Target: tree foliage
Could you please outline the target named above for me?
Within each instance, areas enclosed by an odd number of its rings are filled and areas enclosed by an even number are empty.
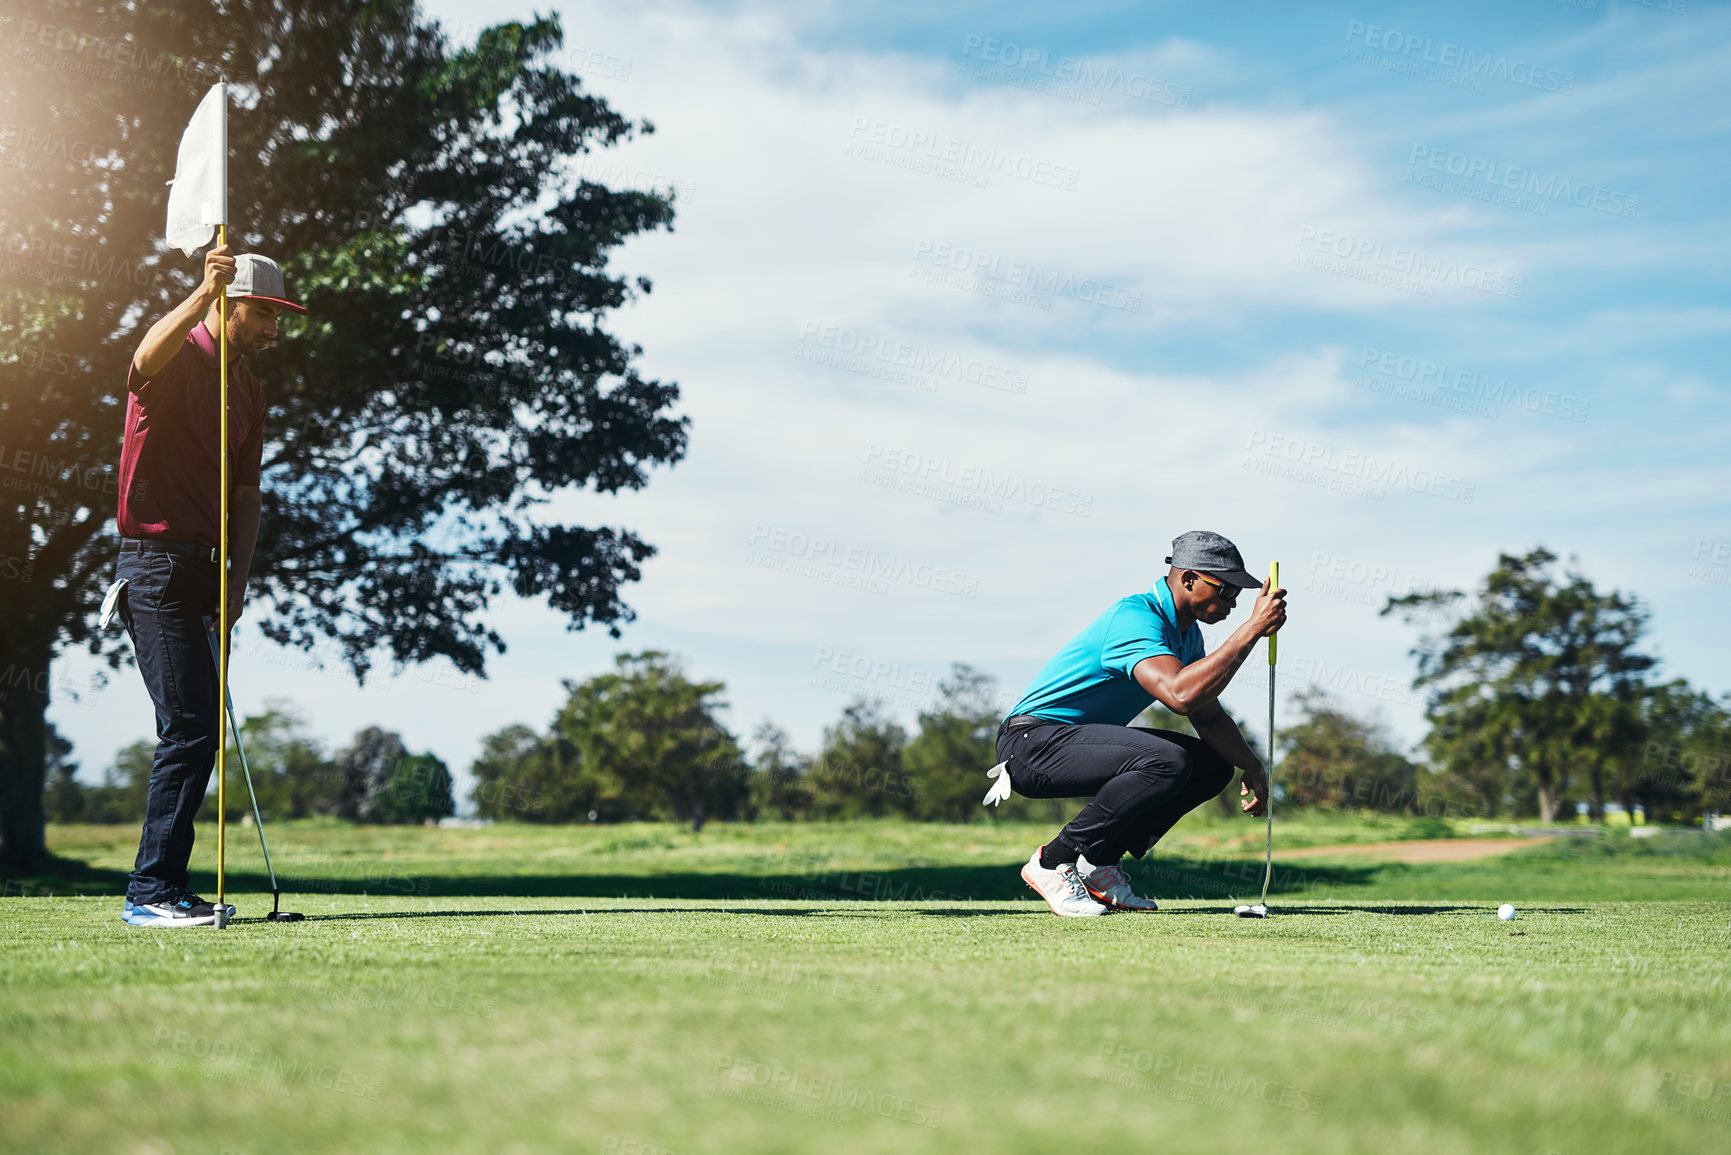
[[[578,683],[566,682],[569,699],[554,725],[592,775],[612,787],[609,802],[621,805],[635,816],[678,819],[699,829],[708,816],[731,814],[743,794],[743,766],[739,745],[717,716],[725,707],[722,682],[690,682],[678,661],[659,651],[619,655],[615,671]]]
[[[557,739],[544,739],[524,724],[512,724],[484,738],[481,753],[470,767],[475,781],[471,795],[479,818],[557,821],[570,821],[587,813],[595,800],[572,775],[561,773],[560,750]]]
[[[117,752],[114,763],[105,769],[102,782],[94,786],[85,785],[76,779],[77,766],[60,756],[52,758],[45,800],[48,819],[57,823],[138,824],[143,820],[146,792],[153,762],[154,743],[141,741],[130,744]],[[54,735],[53,745],[63,754],[70,752],[70,744]]]
[[[1650,687],[1641,699],[1637,735],[1639,752],[1622,760],[1614,769],[1611,787],[1619,801],[1631,812],[1638,806],[1645,813],[1676,821],[1692,821],[1705,812],[1731,812],[1731,699],[1721,702],[1679,680]]]
[[[243,718],[241,728],[247,767],[265,820],[354,814],[354,805],[347,793],[344,773],[327,754],[319,741],[307,732],[305,719],[286,702],[271,701],[264,713]],[[228,801],[232,818],[250,809],[239,774],[240,761],[230,739]],[[205,809],[214,813],[214,797],[208,797]]]
[[[718,716],[725,707],[722,682],[690,682],[677,660],[657,651],[618,655],[614,671],[580,682],[566,681],[567,700],[545,737],[517,725],[490,735],[474,768],[476,806],[482,815],[551,822],[577,821],[590,817],[608,821],[675,818],[699,829],[708,818],[735,816],[746,797],[745,769],[738,744]]]
[[[1432,728],[1424,745],[1437,765],[1467,781],[1494,811],[1518,804],[1530,789],[1542,821],[1553,821],[1571,787],[1588,792],[1595,817],[1602,816],[1607,767],[1639,747],[1638,704],[1654,659],[1638,651],[1647,613],[1637,600],[1617,592],[1601,593],[1579,572],[1557,573],[1556,556],[1540,547],[1523,556],[1502,555],[1479,589],[1471,612],[1461,612],[1446,633],[1425,636],[1414,650],[1420,668],[1414,686],[1428,690],[1427,712]],[[1459,591],[1437,591],[1390,598],[1383,611],[1417,619],[1461,605],[1467,596]]]
[[[719,719],[723,683],[690,683],[676,660],[659,652],[619,655],[615,671],[580,683],[566,682],[568,700],[545,735],[518,724],[490,734],[472,768],[476,809],[484,817],[550,822],[601,821],[673,817],[699,824],[706,819],[793,820],[890,816],[964,822],[979,816],[998,720],[991,679],[960,663],[940,685],[938,702],[919,716],[920,729],[914,739],[873,700],[853,700],[824,732],[823,746],[815,757],[797,751],[786,732],[766,721],[752,737],[750,761]]]
[[[453,814],[452,778],[443,762],[429,754],[411,755],[397,733],[374,726],[359,731],[349,745],[335,754],[334,777],[341,782],[341,815],[365,823],[392,824],[416,823]]]
[[[264,712],[241,720],[241,733],[251,785],[265,821],[326,816],[381,823],[419,822],[452,814],[451,779],[442,762],[431,755],[410,755],[398,735],[374,726],[366,728],[332,758],[307,731],[304,719],[286,702],[272,701]],[[149,740],[132,743],[119,752],[98,786],[85,786],[74,778],[75,767],[60,761],[51,772],[48,813],[52,821],[138,824],[142,819],[156,745]],[[230,778],[226,802],[230,821],[244,820],[251,812],[251,800],[236,749],[230,737]],[[215,789],[209,786],[197,817],[202,821],[215,819]]]
[[[1345,713],[1321,688],[1309,687],[1295,696],[1302,715],[1300,721],[1280,734],[1282,750],[1278,779],[1290,804],[1394,812],[1415,812],[1426,808],[1420,789],[1420,769],[1399,751],[1394,740],[1380,724]]]
[[[825,728],[821,750],[806,777],[813,799],[813,813],[816,817],[837,819],[906,814],[915,798],[913,784],[904,770],[903,753],[908,741],[906,730],[887,715],[879,701],[860,697],[847,704],[837,722]]]
[[[390,824],[422,823],[454,814],[453,784],[452,777],[444,762],[431,754],[410,754],[396,761],[388,770],[383,790],[378,799],[378,822]]]
[[[809,817],[813,806],[813,795],[807,780],[811,760],[794,749],[791,739],[785,731],[766,720],[753,735],[754,753],[747,785],[748,793],[745,817],[752,820],[794,820]]]

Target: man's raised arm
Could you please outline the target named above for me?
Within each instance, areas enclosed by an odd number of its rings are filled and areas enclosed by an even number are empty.
[[[138,375],[148,380],[163,371],[179,350],[194,327],[205,315],[212,303],[216,302],[235,274],[236,263],[229,246],[217,246],[207,252],[204,264],[205,274],[203,282],[188,298],[155,323],[146,333],[132,359],[132,364]]]
[[[1234,632],[1225,644],[1196,662],[1184,667],[1174,655],[1160,655],[1143,659],[1132,670],[1137,682],[1160,702],[1179,715],[1187,715],[1203,704],[1213,702],[1224,689],[1259,639],[1275,632],[1284,624],[1286,615],[1283,589],[1271,589],[1266,579],[1248,620]]]

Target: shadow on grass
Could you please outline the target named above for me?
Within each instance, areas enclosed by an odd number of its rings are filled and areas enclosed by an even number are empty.
[[[1128,863],[1124,869],[1136,891],[1157,899],[1221,900],[1244,897],[1260,897],[1265,864],[1256,860],[1201,862],[1179,858],[1151,858]],[[1311,900],[1333,898],[1338,891],[1371,885],[1387,864],[1338,865],[1293,867],[1275,863],[1268,884],[1269,897],[1301,895]]]
[[[111,895],[118,898],[123,895],[130,874],[126,871],[94,867],[80,860],[53,856],[46,867],[29,871],[21,871],[10,877],[0,878],[0,895],[8,897],[54,897],[58,895]]]
[[[1337,915],[1350,914],[1466,916],[1478,918],[1494,912],[1495,907],[1487,903],[1466,902],[1446,906],[1424,905],[1361,905],[1344,902],[1328,906],[1288,906],[1270,902],[1270,917],[1289,915]],[[1162,914],[1183,915],[1233,913],[1231,907],[1163,910]],[[1528,908],[1528,913],[1567,914],[1587,913],[1586,908]]]
[[[827,907],[775,908],[680,907],[672,905],[551,909],[541,908],[468,910],[355,912],[307,915],[305,922],[513,917],[604,917],[622,915],[722,914],[773,917],[814,917],[858,919],[880,917],[860,910],[842,911]],[[1459,906],[1385,906],[1273,907],[1271,917],[1365,914],[1485,917],[1490,911],[1489,906],[1468,904]],[[1043,918],[1044,908],[1024,910],[884,910],[883,916],[962,918]],[[1235,914],[1230,906],[1162,910],[1162,915],[1201,915],[1230,920]],[[1583,908],[1536,908],[1529,913],[1568,914],[1586,913]],[[268,925],[263,917],[240,917],[230,925],[253,924]]]
[[[371,878],[281,878],[285,895],[358,894],[427,898],[443,897],[632,898],[725,900],[736,899],[780,899],[804,902],[863,901],[962,902],[1034,899],[1014,865],[903,867],[873,871],[839,870],[798,873],[670,873],[650,875],[462,875],[382,876]],[[1131,874],[1139,890],[1156,898],[1222,900],[1260,893],[1261,869],[1252,880],[1204,871],[1158,867],[1152,872]],[[1374,882],[1377,865],[1277,870],[1268,893],[1317,900]],[[267,880],[258,874],[229,874],[230,890],[268,890]]]
[[[542,917],[547,916],[580,917],[647,914],[718,914],[793,917],[866,918],[864,913],[842,912],[820,907],[801,909],[776,908],[660,907],[626,907],[554,909],[533,908],[520,909],[372,912],[306,915],[305,922],[445,918],[506,917]],[[231,925],[242,923],[265,924],[267,920],[261,918],[237,918]]]
[[[397,874],[383,861],[376,872],[356,872],[345,877],[278,875],[285,901],[324,895],[421,898],[480,897],[748,900],[777,899],[817,903],[844,901],[964,902],[1034,898],[1021,879],[1016,865],[903,867],[872,871],[838,870],[751,873],[579,874]],[[1196,865],[1172,858],[1130,863],[1127,871],[1138,891],[1158,899],[1232,900],[1260,894],[1263,864],[1231,861]],[[1269,896],[1300,896],[1307,900],[1327,899],[1374,882],[1382,864],[1275,867]],[[75,860],[57,859],[53,867],[29,878],[8,881],[8,893],[28,895],[89,894],[123,895],[128,875],[124,871],[96,868]],[[231,895],[269,892],[269,879],[262,872],[228,871],[225,890]],[[191,889],[208,897],[217,890],[214,871],[194,871]]]

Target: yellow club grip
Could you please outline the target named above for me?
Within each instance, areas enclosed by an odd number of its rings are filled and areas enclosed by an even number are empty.
[[[1268,639],[1268,663],[1272,667],[1276,664],[1277,650],[1277,634],[1269,634]],[[1271,591],[1279,586],[1279,561],[1275,561],[1270,564],[1269,578]]]

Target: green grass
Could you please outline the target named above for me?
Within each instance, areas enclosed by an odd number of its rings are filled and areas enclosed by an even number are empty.
[[[305,924],[257,922],[262,864],[250,831],[231,830],[232,884],[244,917],[227,931],[134,931],[118,923],[118,880],[130,863],[135,830],[55,827],[56,875],[12,882],[0,908],[0,1109],[8,1150],[230,1152],[404,1151],[745,1152],[846,1151],[1491,1152],[1704,1151],[1724,1148],[1731,1103],[1731,840],[1692,834],[1569,840],[1481,862],[1412,866],[1344,859],[1279,870],[1271,920],[1235,920],[1231,901],[1260,887],[1260,854],[1224,837],[1246,829],[1200,819],[1182,826],[1141,871],[1149,890],[1172,896],[1158,915],[1058,921],[1025,897],[1015,867],[1047,829],[1010,823],[956,827],[886,824],[715,826],[699,835],[665,826],[435,830],[281,824],[272,847]],[[1352,823],[1319,815],[1280,826],[1278,846]],[[1342,842],[1399,837],[1359,823]],[[1523,907],[1512,925],[1489,913],[1499,900]]]

